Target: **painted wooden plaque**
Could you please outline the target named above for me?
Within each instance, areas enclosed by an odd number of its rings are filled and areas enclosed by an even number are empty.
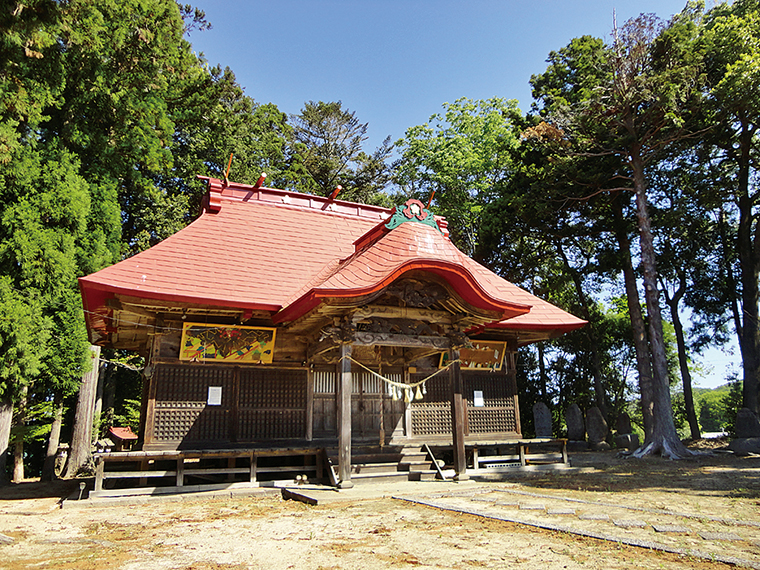
[[[472,340],[472,348],[461,348],[459,351],[462,369],[482,369],[501,370],[504,356],[506,349],[506,342],[498,341],[482,341]],[[440,363],[441,368],[445,367],[448,362],[448,353],[442,353]]]
[[[271,363],[273,359],[276,329],[272,328],[201,324],[197,323],[184,323],[181,342],[180,360],[189,361],[203,361],[249,363]]]

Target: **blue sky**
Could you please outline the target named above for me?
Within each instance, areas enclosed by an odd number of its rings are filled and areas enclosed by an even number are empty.
[[[594,1],[575,0],[496,1],[408,0],[197,0],[214,28],[190,35],[195,50],[205,54],[210,63],[231,67],[247,94],[261,103],[273,102],[285,113],[298,113],[306,101],[340,101],[363,122],[369,122],[368,150],[376,148],[389,134],[394,141],[403,136],[406,128],[423,123],[433,114],[439,112],[442,104],[463,97],[482,99],[494,97],[517,99],[523,112],[531,108],[530,76],[545,71],[548,52],[564,47],[572,38],[587,34],[608,39],[616,13],[618,24],[641,13],[655,13],[664,19],[681,10],[686,0]]]
[[[204,11],[213,29],[193,32],[190,39],[196,52],[203,52],[210,63],[231,67],[248,96],[261,103],[274,103],[286,114],[299,113],[305,101],[343,101],[343,107],[355,112],[360,122],[369,122],[366,150],[371,151],[388,135],[396,142],[408,128],[426,122],[430,116],[442,110],[442,104],[463,97],[474,99],[500,98],[517,99],[524,113],[531,107],[530,76],[544,72],[549,52],[566,46],[573,37],[588,35],[609,39],[615,16],[619,25],[641,13],[654,13],[666,20],[686,5],[686,0],[533,0],[471,0],[467,2],[446,0],[199,0],[194,4]],[[704,361],[714,371],[696,382],[703,387],[713,387],[724,383],[724,369],[740,357],[713,350]]]

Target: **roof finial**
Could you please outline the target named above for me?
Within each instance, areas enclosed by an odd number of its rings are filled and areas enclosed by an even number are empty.
[[[343,189],[341,185],[337,185],[333,192],[329,195],[328,200],[334,200],[342,189]]]
[[[232,152],[229,159],[227,168],[224,177],[225,186],[229,184],[229,180],[228,177],[231,165],[232,160],[234,155]]]
[[[436,191],[437,190],[433,189],[428,201],[426,208],[427,209],[429,209],[436,192]]]
[[[260,176],[254,185],[254,189],[259,189],[263,183],[267,176],[267,174],[262,172]]]

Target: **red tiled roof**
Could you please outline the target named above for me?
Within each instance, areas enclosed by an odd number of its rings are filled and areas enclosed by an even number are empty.
[[[384,288],[404,273],[413,270],[421,270],[437,274],[445,279],[463,299],[478,308],[500,311],[507,318],[526,313],[530,310],[531,303],[521,303],[503,294],[505,281],[478,264],[460,251],[437,228],[409,221],[392,230],[373,231],[376,235],[373,241],[358,240],[363,247],[353,255],[333,266],[332,270],[319,281],[289,301],[286,308],[274,318],[278,321],[292,320],[316,306],[321,298],[336,297],[354,297],[368,294]]]
[[[265,198],[252,197],[241,199],[241,193],[231,190],[222,197],[223,206],[216,214],[206,211],[190,225],[153,247],[119,263],[80,279],[83,291],[97,290],[159,300],[169,300],[208,305],[277,311],[289,297],[333,260],[346,257],[353,253],[353,241],[390,214],[387,209],[368,207],[347,209],[337,202],[332,211],[301,204],[285,192],[259,191]],[[317,206],[330,206],[324,200],[317,201]]]
[[[565,332],[582,326],[585,322],[518,288],[464,255],[437,228],[410,221],[390,230],[382,226],[392,213],[387,209],[296,193],[236,184],[223,187],[221,182],[212,178],[206,207],[199,219],[152,248],[79,280],[91,329],[98,324],[93,312],[103,312],[107,299],[119,294],[153,300],[164,300],[208,306],[270,311],[277,322],[289,321],[320,303],[321,298],[358,296],[379,290],[409,270],[420,269],[441,275],[468,302],[477,307],[501,311],[508,320],[498,324],[500,329]]]
[[[123,440],[135,440],[139,437],[133,433],[128,425],[127,427],[111,427],[108,432],[118,439]]]

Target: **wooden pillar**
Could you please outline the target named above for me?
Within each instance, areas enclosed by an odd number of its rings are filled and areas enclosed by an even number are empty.
[[[252,452],[250,456],[250,474],[249,482],[253,483],[257,482],[257,461],[258,457],[256,452]]]
[[[451,409],[452,425],[452,435],[454,460],[455,480],[464,480],[468,479],[466,472],[466,459],[464,438],[465,430],[465,409],[463,395],[463,384],[459,359],[459,351],[450,349],[449,352],[449,362],[453,363],[450,368],[450,374],[452,390],[452,405]]]
[[[160,357],[161,336],[156,333],[150,338],[152,343],[150,354],[143,372],[143,386],[142,393],[140,422],[138,432],[138,447],[144,449],[146,445],[152,444],[155,431],[155,415],[156,383],[155,372],[157,364],[156,360]]]
[[[313,441],[314,402],[314,373],[312,367],[310,366],[307,373],[307,388],[306,427],[305,437],[307,441]]]
[[[516,380],[516,373],[518,345],[517,338],[507,340],[507,350],[503,366],[506,367],[507,381],[514,394],[513,398],[515,414],[515,429],[518,437],[522,437],[521,423],[520,419],[519,402]]]
[[[406,438],[412,438],[413,436],[412,413],[411,402],[406,402],[404,397],[404,425]],[[408,366],[404,366],[404,384],[411,384],[411,374],[409,371]]]
[[[350,488],[354,486],[351,480],[351,404],[352,384],[351,361],[352,345],[347,343],[340,346],[340,359],[337,366],[338,410],[338,434],[339,452],[338,459],[339,463],[338,488]]]

